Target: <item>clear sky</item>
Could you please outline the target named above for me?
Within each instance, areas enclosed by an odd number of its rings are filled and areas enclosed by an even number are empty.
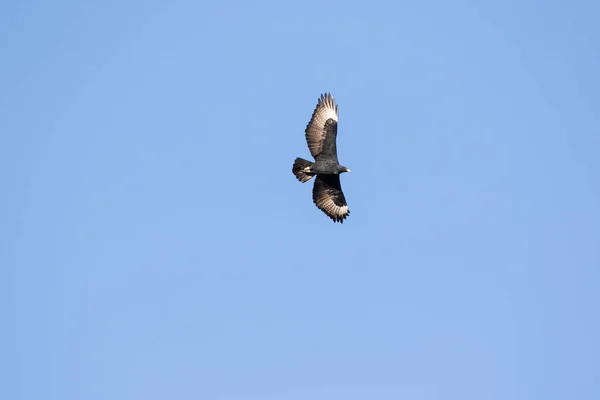
[[[27,0],[0,5],[0,174],[2,183],[0,240],[2,331],[0,398],[13,400],[188,399],[224,400],[570,399],[600,399],[600,4],[596,1],[330,1],[264,2]],[[335,224],[311,203],[312,183],[300,184],[290,172],[295,157],[310,158],[303,132],[321,92],[332,91],[340,108],[338,147],[340,162],[353,171],[342,176],[342,185],[352,213],[344,224]]]

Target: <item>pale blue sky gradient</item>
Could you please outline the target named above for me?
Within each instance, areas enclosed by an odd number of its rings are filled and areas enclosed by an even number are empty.
[[[0,246],[3,315],[0,398],[15,400],[185,399],[214,400],[454,399],[459,400],[600,399],[600,28],[600,3],[593,1],[464,1],[354,2],[54,1],[31,0],[0,5],[0,175],[2,180]],[[352,214],[343,225],[333,223],[311,203],[311,184],[299,184],[290,171],[295,156],[309,158],[303,132],[320,93],[331,90],[340,106],[339,161],[353,170],[341,179]]]

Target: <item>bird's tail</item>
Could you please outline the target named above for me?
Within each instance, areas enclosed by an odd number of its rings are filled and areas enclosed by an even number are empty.
[[[301,170],[314,164],[307,160],[300,158],[296,158],[295,162],[294,162],[292,171],[298,180],[303,183],[311,179],[314,174],[306,173]]]

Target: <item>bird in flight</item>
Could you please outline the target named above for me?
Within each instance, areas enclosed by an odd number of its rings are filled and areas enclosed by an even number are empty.
[[[338,107],[331,93],[321,94],[317,105],[305,130],[305,135],[310,152],[316,162],[309,161],[302,158],[296,158],[292,168],[292,172],[300,182],[305,183],[316,175],[313,190],[313,203],[335,222],[343,223],[344,220],[350,213],[340,182],[340,174],[351,170],[338,163],[336,142],[338,123]]]

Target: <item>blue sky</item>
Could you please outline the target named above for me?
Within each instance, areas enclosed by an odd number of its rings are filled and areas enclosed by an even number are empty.
[[[600,245],[600,102],[599,3],[590,1],[322,2],[63,1],[45,2],[33,0],[0,5],[0,141],[1,206],[0,253],[4,318],[1,397],[8,399],[208,399],[212,400],[449,399],[598,399],[600,395]],[[311,203],[311,184],[299,184],[290,171],[294,157],[309,157],[303,132],[320,93],[333,92],[340,107],[338,146],[340,162],[353,170],[341,180],[352,214],[343,225],[333,223]]]

